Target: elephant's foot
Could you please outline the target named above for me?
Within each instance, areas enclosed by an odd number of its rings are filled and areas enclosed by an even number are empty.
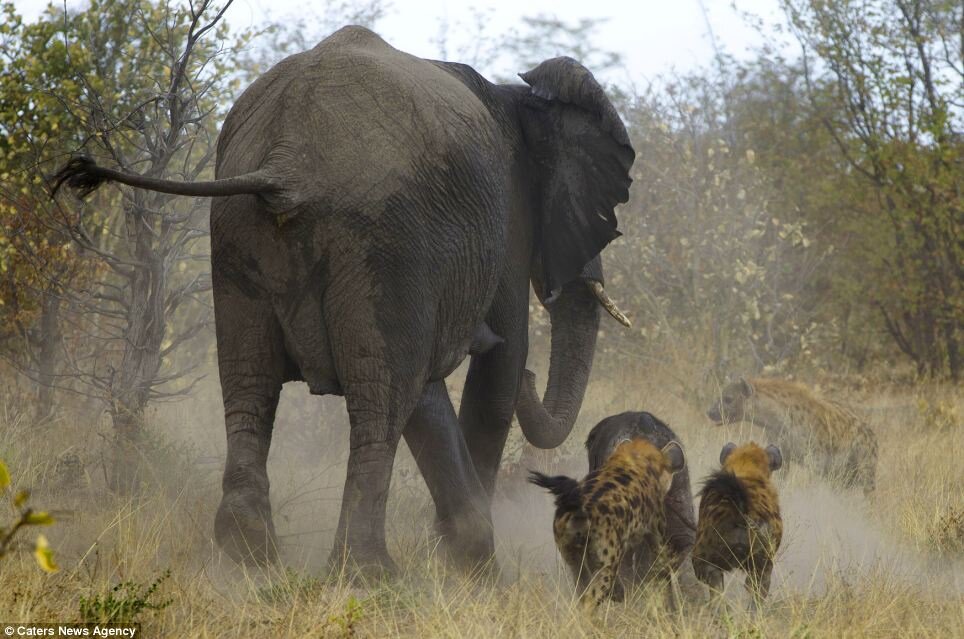
[[[396,564],[383,546],[379,549],[378,544],[367,544],[360,546],[351,546],[337,545],[332,551],[328,559],[329,574],[334,578],[344,578],[351,582],[358,583],[362,585],[371,585],[396,578],[400,573]]]
[[[492,525],[489,520],[479,515],[462,514],[436,520],[435,528],[442,541],[442,546],[446,559],[461,569],[469,572],[490,571],[496,566]]]
[[[263,566],[277,561],[277,540],[271,516],[270,505],[266,497],[246,495],[238,492],[224,494],[215,519],[215,537],[218,544],[235,562]]]

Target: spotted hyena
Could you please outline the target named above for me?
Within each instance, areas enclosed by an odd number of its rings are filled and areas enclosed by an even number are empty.
[[[670,557],[652,555],[647,545],[632,548],[623,559],[619,576],[624,584],[645,582],[658,573],[664,561],[668,560],[670,568],[683,571],[677,573],[682,584],[696,584],[690,568],[689,554],[695,542],[696,518],[688,468],[684,468],[674,475],[669,491],[664,499],[663,508],[666,520],[665,545]],[[657,447],[662,447],[672,441],[679,441],[678,437],[669,425],[651,413],[642,411],[623,413],[606,417],[593,427],[585,442],[590,472],[600,468],[619,444],[631,439],[645,439]]]
[[[791,461],[806,460],[810,455],[816,463],[816,468],[824,477],[841,481],[847,486],[860,486],[866,495],[874,491],[878,451],[877,437],[871,428],[854,414],[840,405],[817,396],[802,384],[776,379],[757,378],[740,380],[725,387],[718,402],[711,406],[706,415],[715,423],[746,421],[766,429],[769,439],[778,443],[787,459]]]
[[[660,449],[645,439],[632,439],[618,445],[602,466],[591,472],[581,481],[563,476],[550,477],[533,471],[530,476],[530,482],[547,489],[556,496],[556,510],[553,527],[555,540],[560,553],[570,569],[583,602],[594,608],[608,596],[619,599],[623,596],[618,576],[620,563],[629,548],[649,543],[653,555],[660,554],[665,536],[665,520],[663,502],[675,474],[685,467],[682,446],[673,440]]]
[[[771,473],[782,466],[782,456],[779,448],[771,445],[765,449],[751,442],[739,447],[730,442],[722,449],[720,457],[721,469],[708,476],[700,493],[696,542],[692,554],[693,567],[697,577],[716,592],[722,592],[724,572],[739,568],[746,573],[746,588],[759,599],[765,598],[769,591],[774,558],[782,539],[782,524],[777,493],[771,479]]]

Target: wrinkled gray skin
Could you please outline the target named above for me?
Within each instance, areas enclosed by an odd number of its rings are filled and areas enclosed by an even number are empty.
[[[599,251],[618,234],[613,206],[627,200],[634,152],[618,115],[591,74],[571,58],[553,58],[522,76],[528,85],[493,85],[465,65],[419,59],[396,50],[365,28],[346,27],[306,52],[286,58],[249,87],[228,114],[219,138],[215,182],[180,183],[115,172],[78,157],[59,174],[60,181],[86,194],[106,179],[172,193],[215,197],[211,209],[212,270],[219,365],[227,434],[227,459],[215,530],[220,545],[236,559],[262,561],[274,557],[275,545],[266,468],[275,411],[283,382],[305,380],[313,394],[344,394],[350,419],[350,456],[332,563],[338,567],[346,556],[358,570],[378,574],[395,568],[385,545],[385,506],[396,448],[403,434],[435,499],[438,529],[455,558],[471,566],[489,560],[494,551],[490,501],[510,422],[517,407],[523,432],[536,446],[555,447],[568,436],[582,402],[594,350],[600,308],[585,284],[603,279]],[[520,389],[527,353],[528,291],[530,281],[552,320],[551,366],[544,402],[535,392],[531,373]],[[458,417],[442,381],[471,351],[473,355]]]
[[[590,472],[599,468],[623,440],[638,438],[644,438],[660,449],[672,441],[680,441],[669,426],[648,412],[626,412],[603,419],[591,430],[586,442]],[[670,489],[664,500],[666,523],[666,541],[673,555],[672,565],[676,570],[690,566],[690,562],[685,562],[695,542],[696,530],[696,521],[688,469],[688,465],[674,475]],[[656,557],[651,556],[648,545],[644,544],[625,557],[620,568],[621,577],[625,580],[640,582],[653,573],[653,567]]]

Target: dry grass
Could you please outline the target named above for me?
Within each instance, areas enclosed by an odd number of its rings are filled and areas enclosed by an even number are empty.
[[[284,399],[271,460],[273,500],[287,568],[269,573],[244,572],[219,556],[210,539],[219,486],[223,438],[216,400],[193,400],[161,412],[154,420],[168,443],[154,445],[141,461],[151,489],[136,500],[119,499],[104,491],[98,457],[104,425],[72,420],[67,413],[45,424],[33,424],[18,407],[0,406],[0,456],[7,461],[18,485],[35,488],[33,503],[58,511],[58,523],[47,532],[63,570],[49,577],[37,570],[28,552],[7,557],[0,568],[0,621],[78,621],[80,598],[102,594],[125,579],[147,584],[169,569],[172,576],[161,584],[157,601],[171,600],[169,607],[141,614],[145,636],[283,637],[287,636],[536,637],[672,636],[677,637],[964,637],[964,548],[957,537],[964,505],[964,425],[947,422],[946,415],[962,415],[959,388],[927,389],[900,392],[867,390],[847,398],[873,422],[882,442],[878,492],[868,501],[856,491],[835,491],[800,465],[777,475],[788,533],[776,567],[774,592],[762,611],[748,612],[738,578],[731,578],[726,610],[689,600],[676,612],[665,611],[649,593],[639,592],[589,618],[573,607],[570,587],[552,543],[550,499],[533,487],[506,480],[495,507],[501,573],[481,580],[450,573],[435,554],[429,498],[406,453],[400,454],[390,507],[390,548],[405,572],[398,581],[361,588],[338,579],[321,580],[338,510],[347,433],[342,417],[329,434],[303,422],[305,414],[333,414],[338,399]],[[700,409],[651,386],[594,380],[577,432],[563,450],[562,468],[578,475],[586,470],[580,441],[598,418],[625,410],[647,409],[668,420],[684,441],[694,483],[713,467],[722,443],[761,436],[750,427],[714,428],[707,424]],[[82,460],[83,471],[56,461],[71,454]],[[519,457],[519,435],[513,433],[507,461]]]

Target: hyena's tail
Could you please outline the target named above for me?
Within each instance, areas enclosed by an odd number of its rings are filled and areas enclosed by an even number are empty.
[[[560,475],[551,477],[536,471],[530,471],[529,482],[548,490],[556,497],[556,507],[562,511],[578,511],[582,509],[580,485],[575,479]]]

